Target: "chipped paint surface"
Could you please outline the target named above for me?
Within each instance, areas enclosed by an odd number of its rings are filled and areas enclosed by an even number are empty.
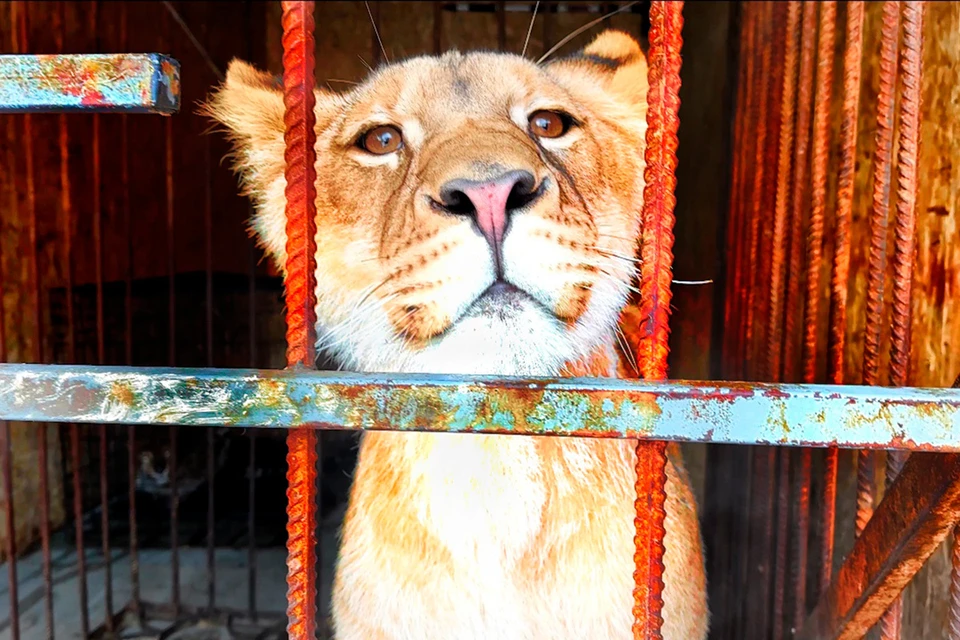
[[[113,112],[173,114],[180,108],[180,65],[175,59],[158,54],[76,54],[72,55],[0,55],[0,113],[47,112],[81,111],[86,112]]]
[[[265,371],[234,369],[172,369],[0,364],[0,420],[102,423],[210,425],[286,428],[305,426],[333,429],[464,432],[635,438],[658,440],[919,450],[960,451],[960,390],[807,385],[692,382],[648,382],[605,379],[532,379],[317,372]]]

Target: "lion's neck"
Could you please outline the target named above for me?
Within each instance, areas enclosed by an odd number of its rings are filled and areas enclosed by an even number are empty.
[[[461,434],[369,432],[364,436],[351,499],[351,512],[390,528],[389,522],[409,522],[426,529],[454,556],[474,562],[507,562],[518,557],[540,530],[551,501],[557,501],[558,482],[566,487],[560,495],[576,496],[581,501],[591,495],[606,502],[603,491],[618,491],[619,485],[630,486],[630,450],[619,441],[564,438]],[[562,376],[615,376],[618,369],[618,353],[611,342],[596,350],[590,357],[563,367]]]

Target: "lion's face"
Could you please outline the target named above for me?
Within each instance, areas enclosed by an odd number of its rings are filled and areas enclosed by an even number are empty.
[[[580,359],[611,340],[633,276],[641,203],[646,102],[646,64],[637,42],[619,32],[606,32],[579,55],[542,66],[510,54],[476,53],[423,57],[388,66],[346,95],[317,91],[317,289],[320,344],[345,367],[353,370],[516,375],[555,375],[565,362]],[[207,110],[228,127],[235,140],[239,170],[258,207],[252,229],[281,268],[285,259],[282,92],[273,79],[236,60]]]

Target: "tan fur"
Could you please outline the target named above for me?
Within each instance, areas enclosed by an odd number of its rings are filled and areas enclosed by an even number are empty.
[[[515,55],[479,53],[417,58],[386,67],[347,95],[317,91],[318,328],[320,347],[352,370],[510,375],[624,375],[627,368],[616,347],[617,321],[630,293],[642,200],[647,66],[639,46],[626,34],[606,31],[579,55],[540,67]],[[339,639],[622,639],[631,638],[635,446],[627,441],[440,434],[369,433],[364,436],[343,532],[333,597],[336,634]],[[273,81],[242,62],[232,62],[226,82],[206,107],[209,114],[225,125],[235,142],[237,168],[258,209],[251,227],[281,269],[284,259],[283,96]],[[669,447],[663,637],[667,640],[704,639],[708,622],[703,561],[696,506],[677,446]],[[469,220],[431,207],[442,184],[454,178],[483,179],[514,169],[527,170],[546,185],[542,196],[513,217],[503,245],[504,276],[528,295],[493,309],[482,294],[496,277],[489,247]],[[526,118],[537,109],[564,110],[580,122],[566,136],[539,142],[526,133]],[[402,129],[405,147],[387,156],[371,156],[353,145],[362,133],[385,123]]]

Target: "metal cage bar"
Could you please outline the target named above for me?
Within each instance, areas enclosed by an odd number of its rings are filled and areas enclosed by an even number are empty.
[[[286,270],[284,282],[287,311],[287,361],[289,366],[298,369],[315,369],[316,317],[316,149],[314,75],[314,2],[284,1],[283,6],[283,76],[285,112],[286,208]],[[288,436],[287,509],[288,520],[287,633],[292,640],[312,640],[316,635],[317,597],[316,589],[317,555],[317,438],[313,430],[292,430]]]

